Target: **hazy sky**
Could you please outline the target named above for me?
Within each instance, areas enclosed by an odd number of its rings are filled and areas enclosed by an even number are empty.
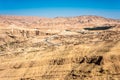
[[[120,19],[120,0],[0,0],[0,14],[3,15],[15,15],[32,16],[37,16],[48,17],[52,17],[63,16],[64,17],[85,15],[95,15],[107,17],[112,18]]]

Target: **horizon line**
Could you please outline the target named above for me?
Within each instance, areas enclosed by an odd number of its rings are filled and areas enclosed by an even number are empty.
[[[52,17],[44,16],[32,15],[22,15],[16,14],[18,15],[14,14],[16,15],[12,14],[0,14],[0,16],[14,16],[18,17],[16,16],[21,17],[32,17],[45,18],[70,18],[83,16],[94,16],[106,18],[111,19],[120,20],[120,18],[113,18],[99,15],[82,15],[70,16],[58,16]]]

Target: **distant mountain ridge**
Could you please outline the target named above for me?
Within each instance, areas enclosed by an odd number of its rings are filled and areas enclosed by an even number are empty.
[[[1,15],[0,18],[0,24],[7,25],[15,24],[15,25],[19,26],[23,26],[28,27],[26,26],[33,27],[62,27],[60,26],[67,27],[78,27],[82,26],[80,27],[89,26],[103,25],[108,24],[119,24],[120,22],[120,20],[108,18],[106,18],[99,16],[84,16],[68,17],[61,17],[49,18],[37,17],[21,16],[5,16]]]

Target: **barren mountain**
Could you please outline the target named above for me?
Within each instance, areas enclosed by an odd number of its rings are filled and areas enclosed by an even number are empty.
[[[14,24],[18,26],[22,26],[20,25],[24,26],[35,27],[33,28],[38,27],[55,27],[59,28],[59,26],[64,27],[79,27],[88,25],[89,26],[99,25],[110,24],[117,24],[118,22],[118,25],[120,21],[119,20],[111,19],[106,18],[97,16],[86,16],[70,17],[64,17],[48,18],[33,17],[17,16],[0,16],[0,22],[1,24],[5,24],[9,25]]]
[[[119,20],[111,19],[106,18],[97,16],[86,16],[70,17],[42,18],[36,17],[14,16],[0,16],[0,80],[120,80],[120,22]]]

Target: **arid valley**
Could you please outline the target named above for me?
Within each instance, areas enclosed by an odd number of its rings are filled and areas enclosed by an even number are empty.
[[[87,16],[65,17],[59,17],[51,18],[37,17],[15,16],[6,16],[2,15],[1,17],[0,15],[0,80],[120,80],[120,20],[101,17],[99,16]]]

